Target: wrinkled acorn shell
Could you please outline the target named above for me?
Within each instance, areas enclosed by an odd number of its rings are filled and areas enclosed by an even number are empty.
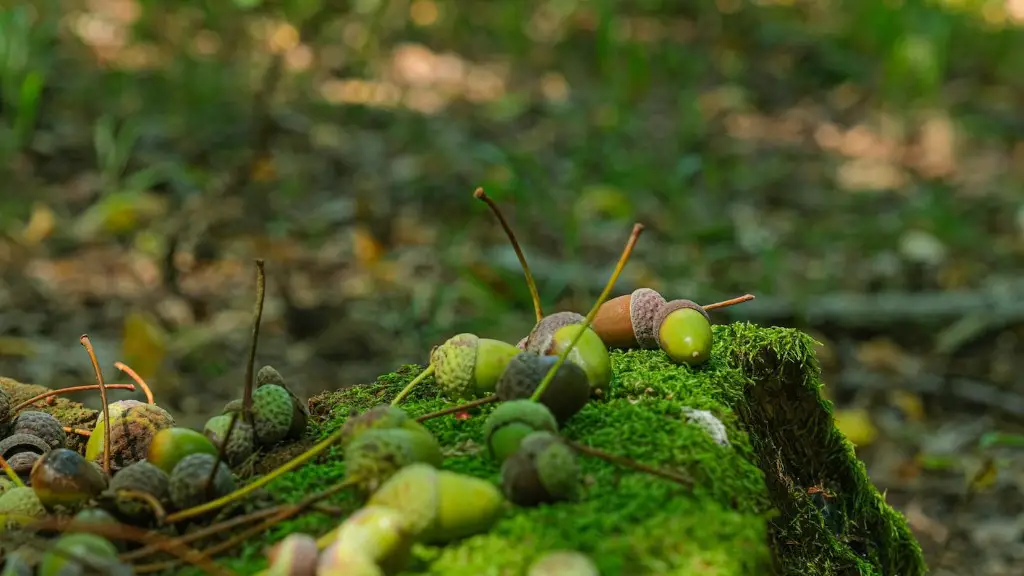
[[[9,436],[0,441],[0,456],[9,461],[16,454],[22,452],[30,452],[41,455],[51,450],[50,445],[44,440],[32,434],[21,433]]]
[[[39,411],[23,411],[15,418],[11,430],[13,434],[25,433],[34,435],[46,441],[52,449],[66,447],[67,437],[60,421],[50,414]]]
[[[38,459],[31,471],[32,488],[44,506],[51,510],[58,506],[74,508],[99,495],[107,486],[107,478],[78,453],[63,447],[49,451]]]
[[[566,326],[585,323],[586,317],[574,312],[564,311],[546,316],[536,324],[527,338],[526,350],[542,355],[547,354],[552,347],[552,339],[558,330]]]
[[[591,395],[591,388],[584,370],[574,363],[567,361],[560,366],[553,379],[545,391],[540,400],[551,412],[559,422],[565,422],[585,406]],[[496,394],[503,401],[507,401],[530,398],[551,367],[558,361],[556,356],[543,356],[530,352],[524,352],[514,357],[509,363],[498,382]]]
[[[203,453],[198,453],[187,456],[177,463],[170,476],[169,487],[170,501],[179,509],[186,509],[226,495],[235,490],[236,484],[234,477],[224,462],[218,462],[216,456]],[[212,487],[206,484],[216,463],[217,471],[213,478]]]

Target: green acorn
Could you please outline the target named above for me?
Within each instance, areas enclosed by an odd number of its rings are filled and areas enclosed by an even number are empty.
[[[58,507],[75,508],[100,494],[107,486],[107,478],[77,452],[64,448],[59,448],[42,455],[34,465],[31,472],[31,486],[42,504],[48,509],[52,510]]]
[[[252,426],[245,422],[244,418],[225,414],[209,418],[204,427],[204,434],[215,446],[219,450],[226,436],[228,443],[224,450],[225,459],[230,466],[237,466],[247,460],[255,451],[254,431]],[[234,418],[236,420],[229,436],[228,431]]]
[[[508,363],[519,351],[516,347],[508,343],[492,339],[480,338],[473,334],[463,333],[452,337],[443,344],[432,349],[430,361],[434,368],[435,380],[445,396],[456,400],[480,397],[493,393],[499,378]]]
[[[151,463],[169,474],[183,458],[192,454],[203,453],[216,456],[218,452],[217,447],[203,434],[191,429],[182,427],[172,427],[161,430],[154,435],[147,451],[147,460]]]
[[[610,357],[605,343],[593,329],[588,327],[583,335],[569,353],[566,360],[584,369],[592,394],[597,397],[606,397],[610,386],[612,374]],[[535,325],[527,339],[526,350],[537,354],[558,356],[567,348],[582,327],[586,317],[574,312],[559,312],[547,316]]]
[[[148,504],[136,498],[117,496],[118,491],[127,490],[148,494],[161,503],[166,502],[169,496],[169,476],[164,470],[147,461],[141,461],[124,468],[114,475],[109,488],[109,492],[113,498],[114,507],[119,515],[128,521],[138,525],[147,524],[154,520],[153,510]]]
[[[548,408],[558,421],[563,423],[582,409],[590,398],[590,386],[583,370],[578,365],[566,361],[558,370],[540,400]],[[519,354],[510,361],[497,386],[497,394],[502,401],[530,398],[550,369],[557,361],[556,356],[543,356],[528,351]]]
[[[256,389],[252,395],[253,423],[255,440],[262,446],[271,446],[286,439],[292,431],[293,421],[297,418],[301,418],[290,393],[283,387],[272,384],[267,384]]]
[[[132,574],[131,569],[117,560],[117,548],[108,540],[95,534],[83,533],[70,533],[61,536],[45,553],[38,569],[39,576],[73,576],[95,573],[96,569],[101,567],[102,573],[111,575]]]
[[[35,492],[29,487],[15,487],[0,495],[0,518],[8,514],[28,517],[39,518],[46,515],[46,510]],[[15,527],[26,521],[20,518],[10,518],[4,523],[0,523],[0,533],[4,532],[4,526],[8,529]]]
[[[342,446],[346,446],[357,436],[366,430],[384,428],[398,428],[405,429],[430,436],[429,430],[406,413],[400,408],[394,407],[389,404],[381,404],[365,412],[348,418],[344,423],[341,442]]]
[[[386,576],[383,571],[366,553],[343,546],[330,545],[320,554],[316,571],[316,576]]]
[[[659,345],[673,362],[695,366],[706,362],[710,356],[713,344],[713,335],[709,316],[701,306],[689,300],[672,300],[661,306],[654,317],[654,326],[658,327],[656,337]]]
[[[414,540],[405,521],[403,514],[391,508],[368,505],[356,511],[339,526],[332,545],[361,552],[371,559],[388,575],[398,574],[406,567]]]
[[[600,576],[600,573],[592,560],[586,555],[576,551],[562,550],[548,553],[541,557],[529,567],[527,576]]]
[[[236,489],[236,482],[229,468],[223,462],[217,462],[217,457],[206,453],[195,453],[187,456],[179,461],[170,475],[169,486],[170,501],[180,510],[190,508],[229,494]],[[216,463],[217,469],[211,486],[206,485]]]
[[[371,497],[369,504],[392,508],[402,513],[410,530],[416,537],[429,544],[442,544],[488,531],[504,513],[505,501],[500,490],[491,483],[479,478],[436,469],[425,464],[415,464],[404,468],[394,475]]]
[[[345,449],[346,474],[347,478],[354,480],[363,491],[372,493],[393,474],[404,466],[419,462],[440,466],[443,458],[438,441],[431,435],[402,428],[379,428],[365,431],[354,439]]]
[[[522,440],[519,450],[505,461],[502,467],[502,482],[506,497],[516,505],[528,507],[546,503],[575,500],[578,496],[580,481],[580,473],[574,452],[555,435],[548,432],[534,432]]]
[[[484,437],[489,452],[492,458],[501,463],[517,450],[523,438],[533,432],[542,430],[554,433],[558,433],[558,424],[552,413],[544,404],[524,399],[502,402],[486,419],[484,425]]]
[[[145,459],[152,438],[161,430],[174,426],[174,419],[167,411],[155,405],[132,400],[123,400],[107,405],[110,416],[110,468],[112,473],[131,464]],[[101,411],[87,444],[85,456],[87,460],[101,463],[103,459],[105,429],[104,418]]]

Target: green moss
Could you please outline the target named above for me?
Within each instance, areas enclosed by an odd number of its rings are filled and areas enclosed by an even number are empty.
[[[850,445],[834,427],[830,405],[821,398],[819,372],[810,338],[794,330],[737,324],[715,327],[715,346],[710,360],[698,369],[672,365],[661,351],[613,352],[612,396],[606,401],[591,403],[563,429],[569,438],[652,465],[688,474],[695,482],[690,488],[588,458],[581,461],[586,484],[580,502],[511,511],[492,531],[444,548],[418,546],[410,574],[517,574],[546,551],[569,547],[589,554],[605,574],[736,575],[779,573],[809,575],[919,575],[925,571],[920,551],[901,516],[888,507],[869,481]],[[483,450],[482,426],[489,407],[464,420],[448,415],[425,423],[446,448],[445,468],[498,481],[498,469]],[[313,401],[316,429],[321,437],[340,427],[352,411],[361,411],[390,400],[420,369],[408,366],[371,384],[322,395]],[[344,476],[341,450],[337,447],[317,464],[292,472],[269,486],[270,491],[291,502]],[[262,551],[266,543],[296,530],[319,534],[334,526],[339,519],[313,514],[284,523],[259,542],[252,542],[228,565],[246,574],[263,567]],[[683,407],[708,410],[724,422],[731,445],[720,446],[702,429],[685,421]],[[403,405],[410,414],[419,415],[446,407],[427,380]],[[351,509],[359,505],[351,494],[341,494],[331,503]]]

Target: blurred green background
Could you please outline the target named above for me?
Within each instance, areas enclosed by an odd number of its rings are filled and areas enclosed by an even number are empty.
[[[462,330],[516,342],[534,324],[529,294],[503,232],[471,191],[482,185],[508,215],[538,279],[545,310],[586,310],[603,286],[635,220],[648,226],[615,293],[642,286],[705,303],[751,292],[758,300],[719,312],[716,318],[800,326],[822,341],[822,360],[841,424],[867,460],[874,479],[906,510],[934,565],[962,561],[953,574],[1019,574],[1024,554],[990,552],[1024,537],[1024,525],[978,540],[974,523],[1015,512],[1024,478],[1015,456],[978,449],[978,439],[1016,433],[1024,416],[1024,330],[1024,121],[1024,0],[698,0],[693,2],[584,0],[485,2],[430,0],[156,2],[149,0],[0,1],[0,374],[57,387],[90,380],[90,368],[77,336],[90,333],[110,381],[126,381],[110,365],[124,360],[150,382],[160,402],[191,423],[215,412],[241,388],[254,288],[252,258],[265,258],[270,279],[259,361],[274,364],[308,393],[364,382],[403,363],[424,362],[431,346]],[[992,497],[957,507],[982,478]]]

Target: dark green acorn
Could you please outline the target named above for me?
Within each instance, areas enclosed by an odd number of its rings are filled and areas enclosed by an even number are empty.
[[[185,509],[200,505],[211,500],[227,495],[236,489],[236,482],[229,468],[222,462],[217,462],[217,457],[206,453],[195,453],[187,456],[178,462],[170,476],[169,485],[169,493],[171,502],[179,509]],[[217,471],[213,479],[212,485],[206,484],[216,463]]]
[[[501,469],[504,492],[507,498],[512,502],[520,506],[528,507],[546,503],[575,500],[578,496],[580,481],[580,473],[574,452],[555,435],[548,432],[534,432],[522,440],[519,450],[505,461]]]
[[[579,366],[570,362],[565,362],[559,368],[540,400],[548,408],[558,421],[563,423],[581,410],[587,402],[591,394],[590,387],[585,373]],[[523,352],[514,357],[508,364],[497,385],[497,395],[503,401],[530,398],[547,373],[557,361],[556,356],[544,356],[529,352]]]
[[[161,503],[167,502],[169,498],[169,476],[164,470],[147,461],[141,461],[124,468],[114,475],[109,488],[115,508],[118,514],[131,523],[140,525],[149,523],[155,519],[152,507],[145,502],[138,499],[118,495],[118,491],[127,490],[148,494]]]

